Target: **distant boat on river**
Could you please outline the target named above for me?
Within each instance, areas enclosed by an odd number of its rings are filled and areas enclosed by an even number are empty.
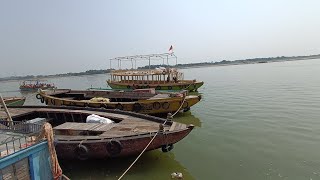
[[[22,106],[24,103],[26,99],[26,97],[4,97],[3,99],[7,106]]]
[[[116,89],[133,89],[154,88],[157,90],[180,90],[197,91],[204,83],[203,81],[191,80],[184,80],[184,74],[176,69],[169,67],[169,58],[175,58],[177,63],[177,57],[172,53],[166,53],[162,54],[140,55],[133,56],[119,57],[110,60],[110,70],[111,68],[111,61],[118,61],[119,67],[121,69],[121,61],[131,61],[132,65],[132,70],[115,70],[111,71],[111,78],[107,82],[110,87]],[[149,60],[149,70],[141,70],[133,69],[133,61],[136,65],[137,60]],[[155,58],[163,60],[163,65],[166,58],[167,62],[167,67],[161,67],[154,69],[150,69],[150,61]]]
[[[41,80],[37,79],[38,80],[25,80],[20,83],[20,87],[19,87],[21,91],[37,91],[39,89],[52,89],[56,88],[54,84],[53,83],[49,83],[45,80]]]

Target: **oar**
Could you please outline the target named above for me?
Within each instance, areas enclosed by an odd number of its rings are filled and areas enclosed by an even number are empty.
[[[0,102],[2,105],[3,108],[4,106],[4,110],[6,113],[8,118],[9,119],[7,120],[12,122],[13,121],[9,112],[5,103],[1,94],[0,92]]]

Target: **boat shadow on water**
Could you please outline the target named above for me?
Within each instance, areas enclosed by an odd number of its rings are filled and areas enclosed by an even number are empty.
[[[124,179],[157,179],[161,180],[166,179],[171,179],[171,173],[176,172],[181,172],[184,179],[194,179],[187,169],[180,164],[176,159],[175,161],[175,155],[171,152],[167,153],[163,153],[159,150],[155,150],[146,153],[139,159],[127,173],[124,177]],[[122,174],[129,166],[135,160],[136,156],[130,156],[132,157],[110,159],[100,160],[96,160],[80,161],[76,160],[72,161],[68,160],[59,160],[61,166],[67,176],[72,179],[84,180],[91,179],[118,179]]]

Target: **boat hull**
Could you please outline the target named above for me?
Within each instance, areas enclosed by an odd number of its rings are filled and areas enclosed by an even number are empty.
[[[155,134],[155,133],[152,134],[142,135],[132,138],[133,137],[127,138],[123,137],[119,138],[112,138],[112,141],[116,141],[120,142],[122,149],[120,153],[116,155],[110,154],[107,149],[107,145],[111,139],[106,139],[87,141],[80,140],[78,141],[64,141],[56,140],[56,145],[55,147],[59,158],[64,159],[78,159],[75,153],[75,149],[79,146],[80,143],[87,148],[88,152],[88,159],[101,159],[108,158],[123,157],[140,154],[150,141]],[[154,140],[146,150],[147,151],[154,150],[160,148],[165,145],[174,144],[182,139],[190,133],[194,126],[190,126],[189,128],[178,132],[173,132],[165,134],[158,134]]]
[[[153,138],[155,137],[151,144],[146,150],[149,151],[156,149],[161,148],[163,152],[167,152],[171,150],[174,144],[186,137],[194,128],[193,124],[188,125],[157,117],[130,112],[115,110],[106,110],[91,108],[40,106],[22,106],[20,107],[9,107],[14,121],[21,121],[35,119],[44,119],[52,124],[54,132],[54,139],[55,147],[58,157],[64,159],[77,159],[81,160],[94,159],[99,159],[130,156],[140,154]],[[115,123],[110,125],[101,123],[83,123],[90,114],[94,114],[112,119]],[[4,113],[0,113],[0,118],[7,115]],[[83,126],[90,126],[90,129]]]
[[[113,89],[139,89],[150,88],[154,88],[157,90],[181,90],[196,91],[205,83],[203,82],[197,82],[189,81],[178,83],[159,84],[139,84],[125,83],[117,82],[107,81],[107,84]]]
[[[100,108],[113,109],[117,109],[127,111],[131,111],[140,113],[145,114],[162,114],[173,113],[179,110],[187,111],[191,107],[197,103],[201,100],[201,95],[192,95],[186,96],[184,101],[184,97],[174,97],[159,99],[145,99],[132,102],[97,102],[67,99],[63,98],[56,97],[48,95],[42,90],[40,93],[41,99],[40,97],[41,102],[45,103],[52,106],[66,106],[87,107]],[[183,102],[183,105],[180,104]]]
[[[22,106],[24,103],[26,99],[25,97],[13,97],[11,98],[4,98],[4,102],[5,102],[7,106]]]

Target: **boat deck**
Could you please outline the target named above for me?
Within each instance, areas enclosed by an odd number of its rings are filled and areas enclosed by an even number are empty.
[[[159,126],[161,123],[155,121],[147,120],[140,118],[122,114],[104,112],[84,110],[57,109],[49,108],[9,108],[10,113],[13,118],[16,117],[23,116],[27,114],[31,114],[34,112],[38,112],[38,114],[47,114],[47,118],[55,116],[64,117],[57,120],[63,122],[54,128],[55,133],[55,137],[57,140],[62,139],[67,140],[86,139],[109,138],[125,136],[130,136],[149,133],[155,132],[159,131]],[[111,124],[93,123],[85,123],[85,117],[81,117],[82,121],[78,122],[73,119],[73,117],[79,114],[91,115],[93,113],[102,117],[106,117],[116,122]],[[186,124],[177,123],[173,122],[172,125],[164,124],[164,131],[174,131],[187,128]],[[6,117],[6,114],[0,110],[0,117]],[[69,113],[72,113],[71,119],[70,116],[65,115]]]

